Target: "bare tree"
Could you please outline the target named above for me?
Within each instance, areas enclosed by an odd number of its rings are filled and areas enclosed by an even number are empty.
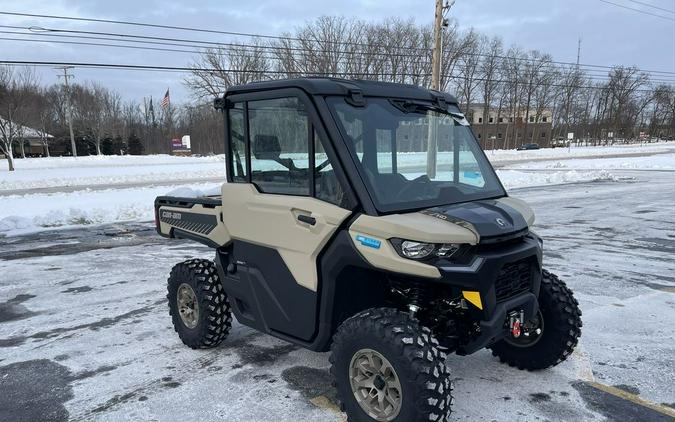
[[[484,56],[480,62],[478,68],[478,73],[480,81],[479,88],[482,96],[483,108],[483,113],[482,117],[483,123],[483,133],[487,133],[489,112],[492,106],[499,87],[500,68],[501,58],[503,54],[503,44],[500,38],[496,37],[490,38],[483,36],[478,39],[483,46]],[[498,110],[497,116],[497,121],[499,121],[501,110]]]
[[[203,51],[193,64],[191,75],[185,79],[185,83],[193,92],[197,99],[212,98],[223,94],[227,87],[265,79],[271,67],[266,48],[260,40],[254,39],[252,43],[248,45],[243,44],[210,48]]]
[[[618,67],[609,72],[609,81],[607,85],[608,92],[610,96],[611,112],[612,117],[611,122],[615,135],[627,136],[630,128],[635,124],[636,115],[630,112],[631,106],[636,104],[636,95],[640,89],[649,83],[649,77],[634,67],[626,68],[622,67]]]
[[[23,152],[24,133],[26,129],[26,124],[31,114],[30,109],[31,96],[38,90],[38,80],[34,68],[30,67],[25,67],[15,70],[8,66],[0,67],[0,150],[7,159],[9,171],[14,171],[14,164],[13,145],[19,141]]]
[[[456,81],[458,94],[463,102],[464,110],[468,111],[470,105],[474,98],[475,92],[481,84],[481,65],[485,51],[485,40],[478,37],[470,37],[471,45],[467,45],[469,51],[459,56],[458,75]]]

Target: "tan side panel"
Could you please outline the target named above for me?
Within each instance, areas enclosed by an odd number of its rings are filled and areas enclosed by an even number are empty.
[[[215,243],[222,246],[230,242],[231,238],[225,226],[220,220],[220,216],[222,207],[218,206],[214,208],[210,208],[204,207],[200,204],[196,204],[191,208],[186,208],[166,206],[160,206],[159,212],[161,217],[163,211],[168,211],[173,212],[178,214],[191,213],[202,215],[211,215],[215,216],[217,225],[214,229],[207,233],[201,233],[195,229],[191,230],[185,227],[179,227],[176,225],[172,225],[166,222],[162,221],[160,216],[160,229],[161,233],[168,235],[172,226],[188,232],[193,233],[197,236],[206,238]]]
[[[378,236],[361,231],[351,230],[349,232],[353,243],[357,249],[370,264],[377,268],[407,274],[423,277],[436,278],[440,278],[440,272],[436,267],[401,257],[386,238]],[[371,247],[365,246],[360,242],[356,240],[356,236],[360,234],[380,241],[380,247],[377,249]]]
[[[356,247],[369,263],[376,267],[392,271],[424,277],[439,278],[440,274],[436,267],[401,257],[394,249],[388,239],[395,237],[404,239],[435,243],[457,243],[474,244],[478,243],[478,237],[473,231],[450,222],[434,217],[419,213],[410,213],[408,214],[397,214],[378,217],[363,215],[356,219],[350,228],[350,236]],[[380,241],[380,248],[374,248],[363,245],[355,239],[358,233]]]
[[[500,202],[517,210],[522,215],[529,226],[533,225],[535,221],[535,216],[534,212],[530,206],[524,201],[516,198],[510,197],[503,197],[496,200]]]
[[[352,225],[350,229],[362,233],[385,239],[396,237],[404,239],[435,243],[461,243],[476,244],[480,238],[473,231],[442,219],[419,213],[410,213],[406,214],[396,214],[377,217],[364,215],[360,216]]]
[[[352,213],[337,206],[313,198],[287,195],[260,194],[253,184],[227,183],[222,186],[223,211],[223,220],[228,231],[233,239],[238,239],[276,249],[299,284],[316,292],[318,283],[316,257],[340,224]],[[310,215],[317,220],[314,226],[299,222],[296,217],[301,214]]]

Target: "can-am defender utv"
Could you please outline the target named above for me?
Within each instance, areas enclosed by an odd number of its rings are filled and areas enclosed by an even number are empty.
[[[232,312],[240,323],[314,351],[331,351],[331,370],[341,405],[351,421],[447,421],[452,408],[451,377],[445,363],[446,353],[469,354],[488,347],[501,361],[521,369],[536,370],[554,366],[570,356],[581,333],[579,305],[563,281],[542,268],[542,240],[530,230],[535,214],[524,202],[508,196],[451,95],[408,85],[318,78],[263,82],[230,88],[214,105],[224,113],[227,178],[220,196],[194,198],[158,197],[155,203],[158,232],[166,237],[191,239],[215,248],[215,261],[193,259],[174,266],[168,281],[168,297],[173,323],[183,343],[193,348],[215,347],[229,334]]]

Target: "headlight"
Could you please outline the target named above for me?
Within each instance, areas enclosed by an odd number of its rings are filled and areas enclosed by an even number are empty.
[[[448,258],[454,255],[460,249],[460,245],[448,243],[442,244],[430,243],[398,239],[391,239],[391,242],[399,254],[403,257],[411,259],[420,260],[432,256],[436,256],[440,258]]]
[[[434,244],[411,241],[403,241],[401,244],[401,249],[402,255],[408,258],[415,259],[420,259],[424,258],[428,256],[436,249]]]

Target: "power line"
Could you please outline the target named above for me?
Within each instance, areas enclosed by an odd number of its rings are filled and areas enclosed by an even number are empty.
[[[636,12],[643,14],[661,18],[666,20],[675,21],[675,18],[661,15],[654,13],[635,8],[630,7],[616,3],[606,0],[599,0],[599,1],[618,7]]]
[[[45,37],[54,37],[74,39],[88,39],[141,44],[176,46],[192,48],[198,48],[202,46],[196,45],[167,42],[130,39],[119,40],[110,36],[127,34],[100,33],[91,31],[70,31],[74,32],[85,32],[91,34],[103,34],[108,35],[103,37],[83,35],[56,34],[51,32],[61,32],[61,30],[50,29],[45,32],[31,32],[27,33],[12,31],[0,31],[0,33],[19,35]],[[198,54],[198,50],[190,50],[159,48],[139,47],[120,44],[98,43],[63,41],[39,40],[28,40],[4,37],[0,39],[12,41],[43,42],[95,46],[163,51]],[[285,48],[270,46],[263,46],[246,44],[218,43],[210,43],[219,45],[232,46],[244,49],[270,49],[274,52],[281,50],[286,53]],[[344,53],[351,58],[355,56],[373,56],[370,52],[349,51]],[[157,40],[172,40],[196,43],[201,41],[156,37],[139,37]],[[551,61],[541,65],[541,71],[549,69],[561,70],[560,66],[554,65]],[[260,56],[270,60],[282,60],[281,56],[265,54]],[[28,27],[0,25],[0,28],[31,29],[35,27]],[[604,69],[582,68],[586,72],[604,72]],[[675,75],[675,72],[663,72],[665,75],[650,75],[654,77],[665,78],[671,74]],[[314,50],[295,48],[304,53],[315,53]],[[508,56],[498,56],[506,60],[519,59]],[[455,67],[462,68],[467,66],[455,63]],[[661,82],[669,82],[671,79],[660,79]],[[429,64],[428,59],[420,62]],[[418,57],[417,55],[405,55],[407,56]],[[340,59],[347,60],[346,56]],[[579,69],[586,65],[580,65]],[[604,77],[605,75],[594,75]],[[127,35],[133,38],[134,35]],[[210,48],[210,45],[203,48]],[[522,58],[524,60],[531,60]]]
[[[206,29],[126,21],[51,15],[8,12],[0,12],[0,15],[4,15],[30,17],[102,23],[136,26],[216,34],[240,36],[258,38],[307,42],[320,42],[316,40],[287,36],[278,36]],[[350,45],[368,47],[381,47],[412,51],[421,51],[429,55],[431,49],[409,46],[394,46],[377,43],[366,43],[342,41],[319,40],[324,44]],[[380,53],[362,52],[368,54],[376,54],[394,56],[419,57],[419,54],[410,54],[386,52]],[[581,64],[582,67],[605,69],[613,69],[617,66],[589,64]],[[497,58],[521,61],[530,61],[530,58],[499,55]],[[207,41],[180,40],[186,42],[196,42],[238,46],[246,46],[241,44],[223,43],[214,43]],[[577,63],[551,60],[550,63],[560,65],[575,67]],[[671,74],[675,75],[675,72],[639,69],[641,72],[648,73]],[[483,53],[474,53],[466,52],[467,56],[489,57],[490,55]],[[146,36],[127,34],[117,34],[120,36],[142,38]],[[51,29],[50,31],[66,32],[70,30]],[[297,49],[309,52],[316,53],[316,50]],[[336,53],[335,51],[325,50],[317,50],[322,52]],[[260,48],[280,48],[272,46],[260,46]],[[618,5],[606,0],[599,0],[608,3]],[[168,38],[154,37],[158,39],[171,40]],[[671,18],[655,15],[666,19],[675,20]],[[107,34],[103,33],[90,32],[94,34]],[[341,51],[345,53],[353,53],[349,51]],[[633,10],[641,12],[638,8]],[[78,31],[84,33],[89,31]]]
[[[169,48],[150,47],[119,44],[99,43],[76,41],[29,39],[6,37],[0,37],[0,41],[4,40],[9,41],[47,43],[70,45],[79,45],[103,47],[123,48],[152,51],[194,54],[200,52],[197,50],[189,50]],[[653,82],[662,83],[675,83],[675,76],[663,75],[657,75],[659,76],[650,78]],[[605,82],[609,80],[609,75],[584,75],[583,77],[588,80]],[[541,69],[536,70],[536,74],[538,75],[545,70],[549,69],[560,70],[560,67],[548,64],[544,64]],[[279,56],[274,56],[264,55],[263,57],[269,60],[282,60]],[[605,72],[601,70],[589,69],[580,69],[586,72]],[[171,43],[147,42],[147,43],[165,45],[176,45]],[[461,70],[464,67],[460,64],[455,66]],[[0,31],[0,33],[16,33],[9,31]],[[354,72],[353,75],[363,75],[363,73]],[[35,35],[42,36],[42,34],[24,34],[27,35]],[[254,46],[240,45],[243,47],[256,47]],[[281,73],[290,73],[287,71],[278,71]],[[390,76],[396,76],[396,73],[391,73]],[[89,38],[100,39],[97,37],[84,37]],[[298,71],[297,74],[306,74]],[[146,43],[145,41],[136,41],[142,43]],[[358,56],[361,53],[353,53]],[[479,79],[473,78],[474,82]],[[347,58],[342,58],[342,60],[347,60]],[[133,40],[124,40],[128,42]],[[428,64],[428,61],[424,62]]]
[[[227,31],[187,27],[127,21],[76,17],[55,15],[35,14],[12,12],[4,12],[0,11],[0,15],[4,15],[41,18],[65,20],[89,22],[115,24],[144,27],[196,32],[257,38],[297,41],[308,41],[305,39],[288,36],[279,36],[260,34],[256,34],[241,32]],[[383,46],[391,48],[391,46],[380,44],[366,44],[362,43],[324,40],[323,42],[327,44],[344,44],[366,46]]]
[[[648,7],[667,12],[675,14],[675,11],[657,6],[651,4],[636,0],[627,0],[627,1],[638,4]]]
[[[0,64],[12,66],[73,66],[79,68],[100,68],[107,69],[177,71],[186,72],[200,71],[209,72],[222,72],[239,73],[258,74],[262,76],[269,75],[320,77],[336,78],[343,77],[400,77],[404,78],[415,77],[430,77],[430,73],[413,74],[399,73],[378,73],[366,74],[355,72],[336,72],[332,73],[320,72],[282,71],[268,70],[252,71],[237,69],[223,69],[209,68],[142,65],[75,62],[37,61],[0,60]],[[567,84],[540,84],[552,87],[604,90],[610,89],[606,86]],[[469,79],[458,75],[453,75],[443,74],[442,77],[454,79]],[[513,81],[500,79],[491,80],[491,82],[500,84],[505,83],[513,83]],[[650,93],[654,91],[647,89],[640,89],[633,92]],[[484,78],[475,78],[474,81],[488,81]]]

